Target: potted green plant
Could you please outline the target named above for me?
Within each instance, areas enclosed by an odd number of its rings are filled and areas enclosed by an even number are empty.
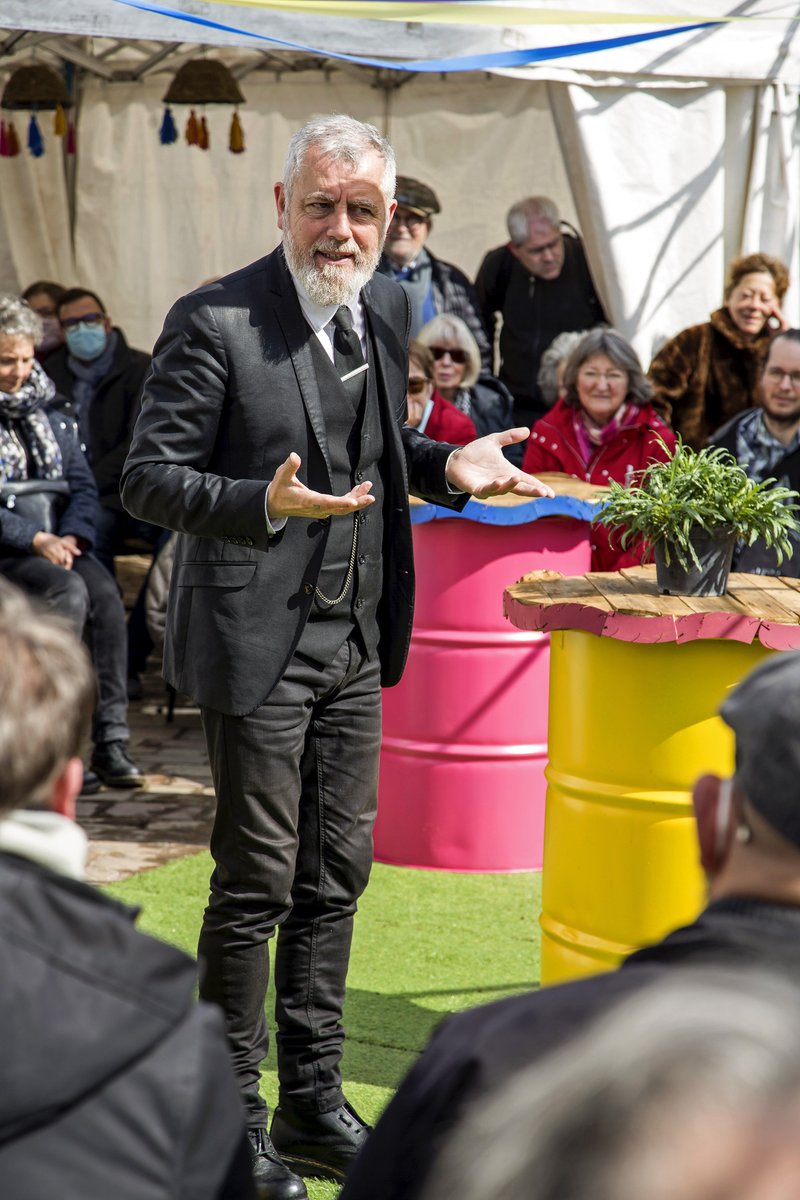
[[[643,541],[647,557],[651,551],[655,558],[659,591],[672,594],[721,595],[725,592],[736,542],[752,545],[758,538],[775,549],[778,565],[793,552],[790,534],[800,529],[795,513],[800,495],[770,479],[758,483],[749,478],[729,452],[716,446],[694,451],[679,439],[673,454],[666,462],[655,462],[639,473],[629,487],[612,481],[609,486],[610,495],[595,519],[618,533],[622,548]]]

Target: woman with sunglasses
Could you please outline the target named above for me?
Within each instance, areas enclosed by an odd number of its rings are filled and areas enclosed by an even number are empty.
[[[522,463],[524,471],[561,473],[605,487],[611,479],[626,485],[651,462],[669,458],[677,438],[657,414],[651,403],[652,385],[644,374],[634,349],[617,331],[601,326],[585,335],[569,357],[564,376],[564,394],[544,417],[533,425]],[[623,551],[602,525],[592,525],[592,571],[613,571],[642,562],[642,545]]]
[[[439,394],[434,385],[434,361],[431,352],[419,342],[412,339],[409,344],[408,386],[407,401],[408,414],[406,424],[419,430],[433,440],[460,445],[465,445],[476,438],[476,429],[472,420]]]
[[[462,319],[452,314],[439,314],[420,329],[419,341],[429,349],[433,357],[433,376],[437,393],[471,419],[479,437],[513,427],[513,400],[511,394],[499,380],[487,373],[482,373],[479,347],[469,328]]]

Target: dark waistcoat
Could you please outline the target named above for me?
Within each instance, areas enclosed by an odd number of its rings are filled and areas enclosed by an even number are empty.
[[[374,503],[357,516],[332,518],[314,600],[297,650],[326,666],[357,626],[370,656],[377,652],[378,632],[376,613],[382,584],[383,484],[379,467],[384,448],[375,373],[372,369],[359,376],[360,388],[343,384],[316,336],[312,336],[311,347],[323,405],[333,495],[343,495],[362,480],[371,480]],[[335,601],[344,588],[353,549],[354,529],[358,531],[353,575],[346,596],[333,606],[324,602],[317,593]]]

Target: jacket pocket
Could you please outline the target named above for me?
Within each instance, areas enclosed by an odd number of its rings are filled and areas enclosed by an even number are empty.
[[[252,561],[246,562],[199,562],[193,561],[180,563],[177,582],[179,587],[224,587],[233,589],[245,587],[255,574],[256,563]]]

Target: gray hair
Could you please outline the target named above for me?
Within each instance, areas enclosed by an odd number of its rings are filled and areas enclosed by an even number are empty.
[[[477,380],[481,371],[481,358],[477,343],[470,329],[462,319],[452,314],[443,313],[437,315],[423,326],[418,335],[418,340],[427,347],[448,342],[463,350],[468,355],[461,387],[471,387]]]
[[[558,398],[559,389],[558,374],[559,367],[570,355],[588,331],[566,331],[557,335],[541,356],[539,370],[537,376],[537,383],[543,399],[550,406],[554,405]]]
[[[616,366],[628,374],[628,390],[625,399],[641,407],[650,401],[653,393],[653,386],[643,371],[639,358],[630,343],[616,330],[601,326],[592,330],[584,336],[570,356],[564,375],[565,403],[576,408],[580,406],[577,388],[577,379],[580,368],[587,360],[597,354],[605,354]]]
[[[0,335],[30,337],[35,346],[41,341],[44,335],[44,328],[42,320],[36,312],[24,301],[12,294],[0,294]]]
[[[0,800],[0,813],[45,801],[47,786],[71,758],[81,754],[87,736],[95,695],[94,673],[87,651],[65,620],[35,607],[19,589],[0,578]]]
[[[377,128],[345,114],[333,114],[311,120],[293,135],[289,142],[283,169],[283,187],[288,201],[295,181],[301,169],[306,155],[313,147],[338,162],[343,161],[355,168],[366,154],[374,150],[383,158],[385,166],[381,188],[388,205],[394,199],[396,180],[396,161],[394,151],[390,144],[380,133]]]
[[[641,989],[555,1052],[520,1070],[464,1115],[433,1169],[423,1200],[639,1200],[682,1200],[724,1195],[735,1200],[736,1186],[727,1191],[719,1173],[733,1170],[727,1154],[740,1136],[754,1157],[753,1167],[768,1168],[777,1147],[794,1153],[800,1131],[800,1034],[797,1018],[797,991],[784,980],[742,970],[684,970]]]
[[[529,236],[529,227],[532,221],[542,221],[552,225],[557,231],[560,221],[560,216],[556,204],[547,196],[530,196],[514,204],[508,211],[506,221],[510,239],[514,245],[520,246],[526,242]]]

